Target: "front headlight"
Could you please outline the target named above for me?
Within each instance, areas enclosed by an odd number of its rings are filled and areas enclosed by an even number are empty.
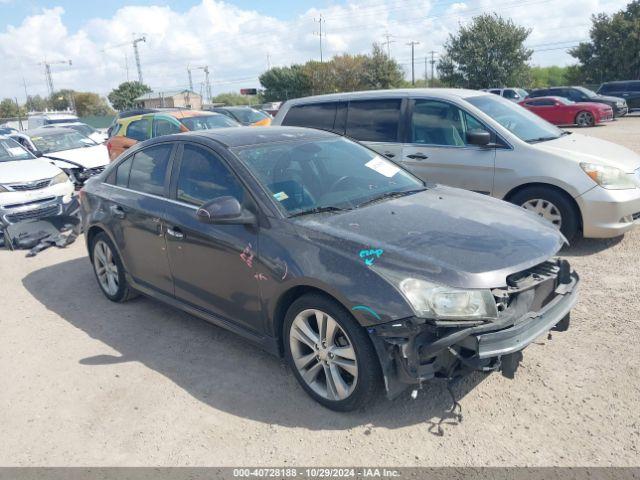
[[[69,179],[66,173],[62,172],[53,177],[50,182],[50,186],[67,182]]]
[[[400,289],[412,306],[418,316],[446,321],[485,320],[497,320],[497,308],[493,296],[489,290],[471,290],[459,289],[433,284],[429,282],[412,278],[408,278],[401,281],[399,285]]]
[[[580,166],[587,175],[599,185],[604,188],[613,190],[628,189],[632,189],[638,186],[631,177],[632,176],[620,169],[613,167],[589,163],[580,163]]]

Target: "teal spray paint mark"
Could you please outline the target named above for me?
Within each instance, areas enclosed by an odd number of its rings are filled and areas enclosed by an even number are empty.
[[[375,317],[377,320],[381,320],[380,316],[371,308],[367,306],[362,305],[358,305],[354,307],[353,306],[352,310],[357,311],[363,311],[368,313]]]
[[[367,266],[372,266],[377,259],[380,258],[384,251],[383,249],[364,249],[359,252],[360,259],[361,257]]]

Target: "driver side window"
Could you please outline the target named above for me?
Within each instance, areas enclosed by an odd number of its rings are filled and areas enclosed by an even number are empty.
[[[182,159],[178,176],[176,199],[193,205],[200,206],[218,197],[225,196],[231,196],[235,198],[242,204],[244,195],[244,189],[234,175],[217,155],[211,151],[197,145],[185,144],[182,155]]]
[[[481,123],[471,115],[454,105],[444,102],[432,100],[416,100],[411,117],[411,143],[418,144],[462,147],[467,146],[466,133],[471,130],[488,131]]]

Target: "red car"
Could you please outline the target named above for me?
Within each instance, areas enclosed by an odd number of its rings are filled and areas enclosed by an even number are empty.
[[[547,97],[541,97],[529,98],[519,102],[520,105],[538,115],[551,123],[558,125],[577,125],[581,127],[588,127],[613,119],[613,111],[611,107],[605,104],[586,102],[574,102],[562,97],[549,96]]]

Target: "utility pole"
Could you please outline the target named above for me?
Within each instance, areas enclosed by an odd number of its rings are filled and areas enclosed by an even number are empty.
[[[425,55],[424,60],[424,84],[426,88],[428,85],[428,81],[427,62],[427,58]]]
[[[47,62],[46,59],[38,64],[45,66],[44,67],[45,76],[50,96],[54,91],[54,87],[52,79],[51,69],[51,65],[61,64],[65,64],[72,65],[72,60],[63,61]]]
[[[319,26],[319,31],[318,36],[319,34],[320,55],[320,62],[323,63],[323,59],[322,40],[323,33],[322,30],[322,26],[325,21],[321,14],[320,14],[318,19],[314,19],[314,22],[318,22]]]
[[[138,78],[140,83],[143,83],[143,79],[139,54],[138,45],[139,42],[145,42],[146,44],[146,40],[145,36],[143,36],[133,40],[133,46],[135,59],[138,73]]]
[[[420,43],[421,42],[412,41],[406,44],[410,46],[411,46],[411,65],[412,85],[416,86],[415,85],[415,70],[414,53],[414,49],[415,45],[419,45]]]
[[[430,60],[431,68],[431,87],[433,87],[434,79],[434,66],[436,62],[435,61],[434,56],[436,52],[432,50],[432,51],[429,52],[431,56],[431,62]]]
[[[29,100],[29,96],[27,90],[26,80],[25,79],[23,75],[23,84],[25,95],[25,105]]]
[[[386,32],[383,36],[386,40],[383,42],[382,42],[385,46],[386,44],[387,53],[387,55],[390,59],[391,58],[390,51],[390,44],[396,42],[393,40],[389,40],[394,36]]]
[[[190,89],[193,90],[192,71],[195,70],[203,70],[205,74],[205,80],[204,84],[205,90],[203,98],[206,102],[204,103],[211,103],[212,98],[212,94],[210,78],[210,73],[209,68],[206,64],[205,66],[189,67],[188,66],[188,70]],[[201,97],[202,95],[202,88],[201,90]]]
[[[267,70],[270,70],[271,68],[271,63],[270,54],[268,51],[266,55],[267,65]]]

